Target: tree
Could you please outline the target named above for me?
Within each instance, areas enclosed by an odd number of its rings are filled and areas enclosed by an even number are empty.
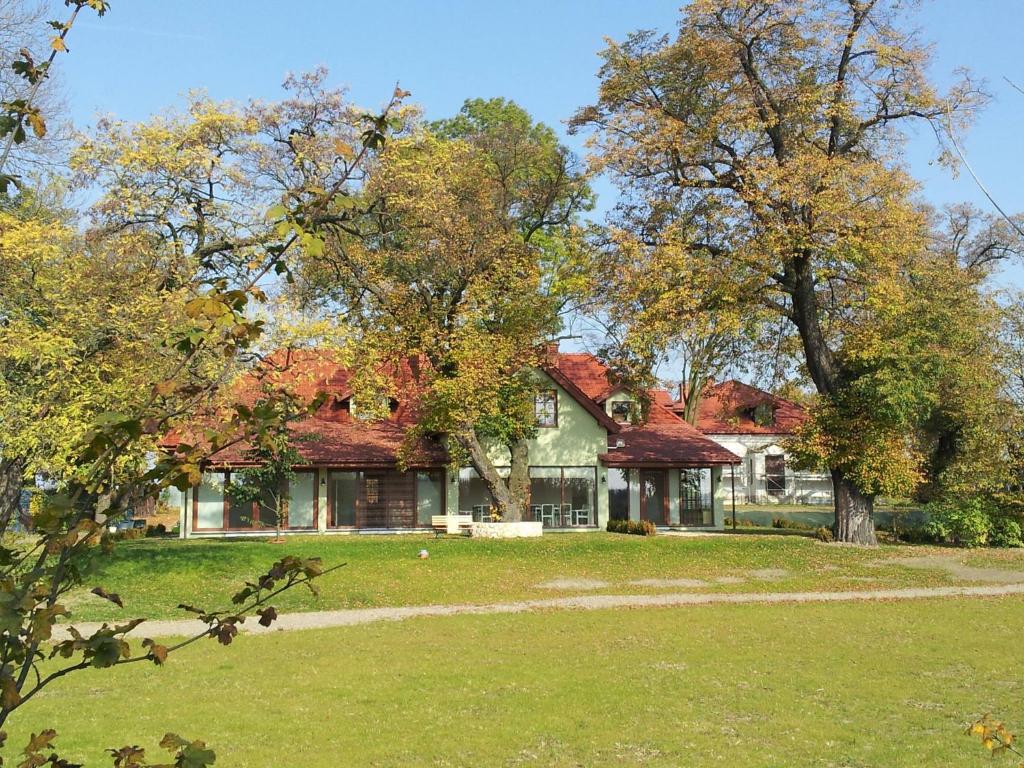
[[[28,193],[20,198],[18,207],[0,213],[0,488],[0,531],[5,531],[18,504],[23,479],[44,476],[64,489],[80,480],[77,449],[100,414],[133,410],[145,402],[155,381],[169,391],[172,386],[202,391],[224,371],[225,364],[202,354],[183,367],[179,354],[162,342],[187,319],[182,308],[191,294],[181,287],[182,272],[127,238],[85,238],[73,230],[74,219],[54,205],[41,204]],[[131,454],[122,454],[108,472],[111,483],[145,471],[147,455],[155,449],[156,435],[136,443]]]
[[[646,231],[642,240],[626,229],[614,228],[598,237],[583,270],[589,289],[588,311],[603,328],[607,345],[600,351],[620,380],[635,391],[644,406],[646,393],[657,384],[654,372],[663,361],[677,367],[684,420],[694,425],[707,382],[754,359],[762,324],[759,308],[747,306],[744,284],[713,279],[714,265],[702,261],[715,259],[709,252],[701,256],[688,250],[690,239],[681,239],[673,226],[660,232]]]
[[[455,463],[470,462],[488,486],[503,520],[520,520],[529,500],[528,441],[535,433],[534,396],[539,383],[533,371],[545,362],[542,342],[559,330],[559,312],[567,300],[561,269],[568,261],[576,216],[590,201],[589,188],[550,129],[534,123],[521,108],[506,101],[468,101],[458,117],[426,127],[413,127],[410,136],[390,143],[367,178],[365,193],[377,206],[357,231],[336,228],[322,255],[312,254],[303,273],[305,292],[356,329],[363,389],[376,391],[406,380],[406,399],[416,399],[422,411],[406,442],[406,456],[412,455],[420,439],[444,433]],[[496,458],[512,467],[507,479],[498,472]]]
[[[574,128],[591,128],[594,170],[609,171],[627,196],[619,211],[623,226],[639,233],[672,221],[695,236],[688,249],[694,253],[713,253],[720,280],[742,282],[765,311],[788,322],[799,336],[802,366],[820,396],[815,412],[816,435],[830,445],[817,455],[828,459],[836,498],[835,535],[841,541],[874,544],[873,499],[882,486],[866,479],[906,464],[904,436],[908,417],[906,393],[881,390],[862,396],[877,378],[862,378],[865,349],[852,356],[848,339],[861,324],[873,322],[870,310],[898,300],[907,265],[925,251],[926,219],[914,201],[915,186],[899,166],[900,126],[916,121],[940,126],[948,120],[963,123],[982,97],[967,77],[942,95],[927,80],[928,51],[917,35],[902,28],[898,5],[882,0],[809,2],[805,0],[697,0],[686,7],[675,40],[640,31],[604,50],[599,102],[576,113]],[[720,239],[702,240],[705,231]]]
[[[79,670],[146,661],[160,665],[177,649],[207,637],[228,645],[249,616],[268,627],[277,616],[271,601],[284,590],[311,583],[325,570],[319,560],[285,556],[235,594],[227,611],[182,606],[207,625],[203,631],[177,645],[165,646],[148,639],[135,648],[126,636],[144,620],[137,618],[84,635],[70,626],[70,639],[54,642],[49,659],[44,652],[57,621],[71,616],[61,600],[91,577],[90,566],[115,544],[96,513],[124,511],[127,499],[197,483],[205,456],[235,442],[277,434],[303,412],[281,404],[282,397],[255,406],[231,399],[226,375],[207,376],[209,364],[222,371],[259,357],[258,342],[264,328],[251,309],[267,300],[261,285],[273,274],[289,275],[287,259],[299,248],[314,252],[324,244],[320,230],[326,219],[341,227],[354,212],[346,198],[389,133],[398,92],[380,115],[367,115],[345,103],[340,94],[319,93],[323,74],[291,80],[296,95],[282,103],[220,108],[197,96],[188,116],[170,116],[135,127],[108,121],[72,160],[81,183],[101,190],[89,227],[33,204],[28,190],[0,215],[0,372],[3,390],[3,460],[34,461],[61,480],[59,491],[45,495],[33,518],[34,538],[0,543],[0,726],[46,688]],[[207,405],[219,405],[221,420],[205,425],[194,445],[181,443],[154,463],[140,460],[159,439]],[[11,137],[8,148],[45,123],[30,99],[7,105],[0,135]],[[209,766],[215,757],[204,744],[169,735],[161,742],[178,766]],[[39,731],[25,750],[25,765],[69,765],[53,751],[54,730]],[[110,751],[114,766],[149,766],[143,749],[128,747]],[[71,23],[58,23],[52,50],[60,51]],[[74,12],[85,6],[107,10],[102,0],[71,0]],[[35,85],[47,71],[25,58]],[[121,606],[121,599],[97,585],[92,592]],[[55,440],[61,423],[68,431]]]

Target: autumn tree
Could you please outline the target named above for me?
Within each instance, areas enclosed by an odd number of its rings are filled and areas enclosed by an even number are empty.
[[[659,231],[669,224],[691,234],[690,252],[711,255],[718,280],[740,282],[763,310],[788,322],[799,336],[802,366],[820,396],[813,416],[818,429],[817,459],[831,472],[836,500],[835,534],[840,541],[874,543],[873,496],[890,486],[887,476],[908,479],[904,439],[910,402],[899,387],[863,393],[879,380],[862,376],[873,350],[852,350],[850,341],[862,323],[874,322],[868,309],[899,300],[907,266],[926,250],[927,218],[914,202],[915,186],[899,164],[903,125],[963,123],[980,98],[966,77],[942,94],[928,80],[929,49],[902,21],[899,5],[885,0],[780,0],[696,0],[684,9],[677,36],[671,39],[643,31],[605,49],[598,103],[579,111],[572,122],[576,129],[590,129],[594,170],[609,172],[625,194],[618,223],[632,232]]]
[[[698,254],[689,249],[690,239],[680,239],[672,226],[659,233],[647,232],[641,237],[618,226],[593,235],[592,246],[582,261],[587,293],[586,312],[603,331],[604,343],[600,353],[619,379],[645,399],[643,394],[659,384],[654,372],[665,365],[678,376],[682,415],[691,424],[696,422],[700,403],[708,382],[731,370],[753,365],[764,328],[760,309],[749,304],[743,283],[717,280],[711,253]]]
[[[562,268],[569,260],[577,214],[590,203],[590,191],[568,151],[558,143],[552,130],[535,122],[517,105],[501,100],[473,100],[453,119],[413,128],[410,137],[390,143],[368,176],[365,191],[378,205],[359,232],[337,227],[321,258],[310,259],[304,272],[306,293],[357,329],[361,363],[371,381],[376,370],[396,372],[413,360],[415,397],[423,411],[408,438],[409,451],[423,436],[446,434],[454,460],[471,464],[486,483],[504,520],[522,518],[528,496],[528,442],[535,430],[533,395],[539,383],[533,371],[544,362],[542,342],[559,331],[559,313],[566,303]],[[498,463],[512,466],[508,478],[498,473]]]
[[[162,664],[178,649],[205,638],[229,645],[248,617],[268,626],[277,617],[271,601],[284,590],[309,585],[326,570],[318,560],[285,556],[235,594],[228,609],[186,606],[205,626],[200,632],[175,645],[128,639],[144,619],[138,617],[87,633],[76,631],[66,595],[94,578],[89,565],[115,544],[96,512],[120,512],[135,493],[196,484],[207,455],[244,438],[260,446],[262,436],[279,434],[302,410],[280,406],[280,398],[257,405],[231,400],[227,376],[207,374],[259,359],[263,325],[252,309],[266,301],[265,286],[273,275],[287,276],[294,251],[323,249],[322,223],[342,224],[354,212],[346,197],[359,185],[365,166],[386,141],[397,94],[377,116],[353,108],[339,93],[322,90],[320,74],[291,80],[292,97],[273,104],[218,105],[197,95],[186,115],[169,114],[137,126],[107,120],[74,155],[75,181],[99,192],[88,219],[42,210],[25,187],[0,215],[0,371],[3,459],[44,468],[61,482],[33,517],[34,537],[0,543],[0,656],[0,726],[65,676],[82,670],[145,662]],[[159,438],[213,404],[220,418],[202,426],[200,440],[140,462]],[[214,755],[204,744],[169,735],[160,744],[172,753],[171,764],[198,768],[213,763]],[[0,124],[0,135],[27,140],[27,130],[46,118],[27,101],[4,105],[10,120]],[[70,765],[53,750],[54,730],[42,729],[24,751],[24,765]],[[128,747],[110,751],[115,766],[151,765],[143,749]],[[60,51],[70,25],[58,21],[52,51]],[[96,584],[92,593],[121,606],[122,600]],[[98,0],[71,1],[73,9],[106,6]],[[53,635],[57,622],[68,624],[66,640]]]

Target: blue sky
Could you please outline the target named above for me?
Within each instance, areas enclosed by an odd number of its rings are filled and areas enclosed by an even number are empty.
[[[353,99],[371,108],[386,100],[397,80],[433,119],[455,113],[465,98],[502,96],[516,100],[538,118],[564,132],[564,120],[596,95],[598,53],[606,36],[619,39],[633,29],[673,30],[680,0],[395,0],[385,3],[338,0],[112,0],[112,10],[103,20],[87,13],[69,38],[70,56],[60,58],[61,75],[75,122],[87,126],[101,113],[137,121],[176,102],[184,91],[201,86],[218,98],[277,97],[283,74],[328,65],[335,83],[349,86]],[[913,18],[935,44],[934,78],[941,83],[962,65],[987,80],[995,99],[963,142],[973,165],[1000,203],[1011,211],[1024,211],[1024,190],[1019,180],[1024,163],[1024,146],[1017,138],[1024,125],[1024,97],[1002,81],[1005,76],[1024,86],[1024,58],[1020,54],[1020,33],[1024,26],[1024,0],[925,0]],[[934,163],[934,138],[927,129],[911,139],[906,160],[929,200],[938,205],[963,200],[989,207],[969,176],[954,177]],[[610,187],[599,184],[602,210],[614,203]],[[1024,269],[1013,267],[1003,279],[1024,285]],[[53,0],[54,18],[64,16],[63,3]],[[582,150],[579,138],[566,137],[570,146]]]

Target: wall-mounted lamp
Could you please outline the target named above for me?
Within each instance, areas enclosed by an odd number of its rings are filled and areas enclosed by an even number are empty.
[[[455,474],[451,474],[450,477],[450,483],[454,485],[458,482],[458,476]]]
[[[601,477],[601,483],[604,484],[607,482],[607,476],[604,474],[602,474]]]
[[[320,485],[322,486],[326,486],[326,477],[324,476],[322,476],[320,480]]]

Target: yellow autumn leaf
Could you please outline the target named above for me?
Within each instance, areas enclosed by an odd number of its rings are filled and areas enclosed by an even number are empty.
[[[27,119],[33,131],[37,138],[43,138],[46,133],[46,124],[42,117],[37,113],[30,113]]]
[[[345,141],[339,138],[334,140],[333,147],[336,153],[346,159],[351,159],[354,155],[352,147]]]
[[[56,51],[61,52],[67,52],[67,48],[62,37],[56,35],[51,41],[51,48]]]

